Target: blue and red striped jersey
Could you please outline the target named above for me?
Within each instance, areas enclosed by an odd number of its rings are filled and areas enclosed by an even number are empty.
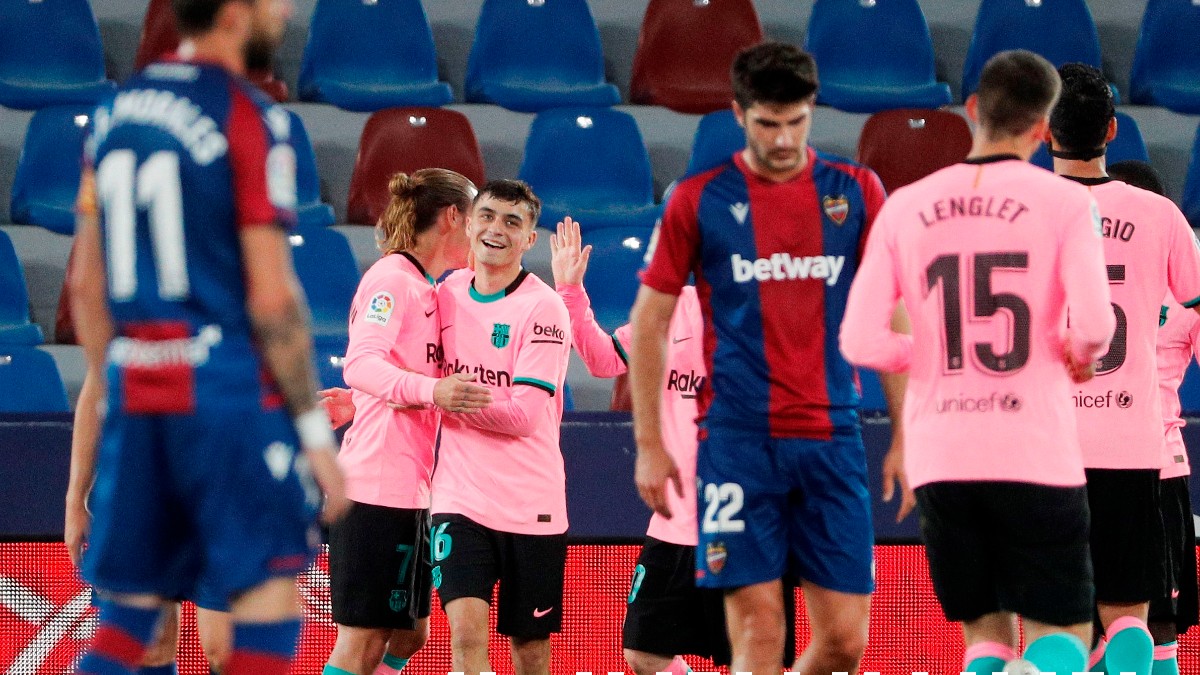
[[[838,333],[852,280],[859,263],[871,225],[886,196],[880,180],[869,168],[809,148],[806,169],[786,182],[772,182],[749,169],[739,153],[723,165],[683,181],[673,190],[663,217],[652,262],[643,275],[644,285],[675,296],[694,273],[705,322],[705,359],[710,377],[699,398],[700,419],[712,424],[766,433],[776,437],[828,438],[836,431],[856,428],[860,395],[856,373],[839,352]]]
[[[295,220],[295,154],[289,142],[290,117],[246,81],[213,64],[165,60],[149,66],[126,82],[112,99],[98,106],[85,158],[94,167],[108,283],[108,297],[116,334],[109,350],[110,400],[131,413],[185,413],[205,408],[240,407],[277,398],[254,344],[246,306],[245,269],[238,233],[242,227],[287,225]]]

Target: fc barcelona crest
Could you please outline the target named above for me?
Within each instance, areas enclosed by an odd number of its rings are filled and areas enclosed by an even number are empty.
[[[843,194],[836,197],[828,196],[824,197],[822,203],[825,214],[838,226],[843,225],[849,213],[849,201]]]
[[[405,610],[408,605],[408,592],[404,590],[393,590],[389,599],[389,608],[394,612],[400,612]]]
[[[498,350],[506,347],[510,339],[510,324],[494,323],[491,338],[491,342]]]
[[[714,574],[720,574],[724,567],[727,559],[727,549],[722,542],[709,542],[706,548],[706,564],[709,570]]]

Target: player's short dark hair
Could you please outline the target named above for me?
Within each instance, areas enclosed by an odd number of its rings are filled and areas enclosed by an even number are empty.
[[[253,0],[171,0],[176,19],[177,29],[180,35],[189,36],[203,33],[213,28],[217,14],[224,5],[229,2],[245,2],[252,5]]]
[[[1059,148],[1066,151],[1085,151],[1104,147],[1110,120],[1114,119],[1115,111],[1114,98],[1112,92],[1099,69],[1082,63],[1068,63],[1057,69],[1061,82],[1061,92],[1050,118],[1051,132]]]
[[[1112,164],[1107,168],[1107,172],[1112,178],[1154,193],[1165,196],[1165,187],[1159,174],[1150,164],[1139,160],[1126,160]]]
[[[982,71],[976,96],[980,125],[985,128],[989,141],[1018,136],[1026,132],[1049,112],[1059,95],[1060,79],[1054,67],[1043,57],[1025,50],[1011,50],[1000,52],[987,61]]]
[[[777,104],[792,104],[812,97],[818,89],[817,65],[812,56],[794,45],[772,41],[767,41],[744,49],[736,55],[731,67],[731,78],[734,100],[745,110],[756,103]]]
[[[530,211],[532,223],[536,226],[541,210],[541,201],[534,193],[531,187],[523,181],[512,179],[495,179],[487,182],[481,187],[474,203],[478,203],[480,199],[487,195],[504,202],[518,204],[525,204]]]

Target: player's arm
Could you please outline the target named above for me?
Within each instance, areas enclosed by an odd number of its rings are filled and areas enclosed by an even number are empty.
[[[667,500],[668,482],[673,482],[677,493],[683,495],[678,469],[665,447],[662,434],[662,386],[666,365],[666,355],[670,321],[679,297],[643,285],[640,289],[631,314],[632,333],[630,379],[635,441],[638,453],[635,469],[635,479],[639,493],[650,508],[667,518],[672,516]]]
[[[627,365],[619,352],[615,336],[609,336],[596,322],[590,306],[590,299],[582,284],[592,250],[592,246],[582,246],[579,225],[568,217],[557,225],[557,232],[550,237],[552,256],[552,270],[556,289],[568,310],[574,347],[590,373],[595,377],[608,378],[627,372]]]
[[[1200,243],[1181,211],[1171,201],[1164,199],[1164,207],[1168,210],[1167,217],[1169,224],[1169,239],[1170,243],[1167,262],[1168,284],[1172,294],[1181,305],[1200,313]]]
[[[887,219],[889,205],[885,205],[867,244],[863,261],[853,281],[839,335],[840,349],[850,363],[885,373],[906,372],[910,367],[912,355],[912,338],[893,329],[900,294],[899,278],[894,255],[889,239],[891,235]]]
[[[1067,340],[1064,349],[1064,358],[1072,378],[1079,383],[1094,377],[1094,362],[1107,350],[1116,325],[1116,320],[1112,307],[1100,230],[1099,210],[1091,196],[1084,191],[1081,198],[1065,199],[1060,219],[1063,224],[1063,240],[1060,247],[1060,272],[1069,314]]]
[[[893,498],[897,484],[900,489],[901,501],[896,517],[896,522],[902,521],[916,506],[915,495],[909,486],[904,468],[904,423],[903,404],[909,375],[898,373],[879,373],[892,427],[891,444],[882,464],[882,497],[885,502],[890,502]],[[911,326],[907,312],[901,300],[893,314],[891,328],[896,333],[911,335]]]

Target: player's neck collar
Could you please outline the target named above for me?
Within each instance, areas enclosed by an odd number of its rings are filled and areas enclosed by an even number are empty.
[[[1010,153],[1001,153],[997,154],[993,154],[964,159],[962,163],[977,165],[987,164],[992,163],[1011,160],[1016,160],[1021,161],[1021,156]]]
[[[1083,177],[1064,175],[1062,177],[1086,186],[1093,186],[1100,185],[1115,181],[1111,176],[1093,177]]]
[[[477,302],[486,303],[497,301],[515,292],[529,274],[528,270],[522,268],[513,282],[503,289],[494,293],[485,295],[478,292],[475,287],[475,280],[473,277],[469,288],[469,296]]]
[[[427,281],[432,285],[436,285],[436,280],[427,272],[423,266],[412,254],[407,251],[401,251],[400,254],[411,262]]]

